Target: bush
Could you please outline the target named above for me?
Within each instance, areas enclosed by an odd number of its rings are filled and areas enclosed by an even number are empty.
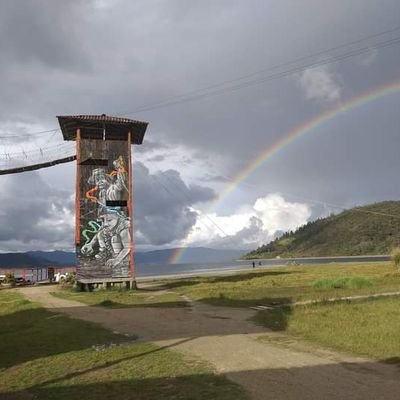
[[[60,281],[62,285],[62,286],[67,287],[76,286],[76,272],[71,272],[70,274],[69,272],[65,279],[63,279]]]
[[[356,277],[351,277],[335,279],[327,279],[318,281],[313,284],[313,288],[326,289],[345,289],[343,288],[352,289],[359,289],[359,288],[372,286],[372,284],[367,278],[363,277],[358,277],[354,276]]]
[[[119,304],[109,299],[107,299],[102,301],[97,305],[105,307],[111,307],[116,306]]]
[[[7,284],[14,286],[16,283],[16,281],[13,273],[9,272],[8,271],[5,275],[5,277],[2,283]]]
[[[391,255],[391,259],[395,267],[399,267],[400,265],[400,247],[397,247],[393,249]]]
[[[74,284],[76,283],[76,272],[72,272],[70,273],[69,273],[65,280],[67,283]]]

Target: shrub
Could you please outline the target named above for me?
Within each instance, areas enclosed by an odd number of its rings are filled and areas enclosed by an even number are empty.
[[[3,281],[4,284],[8,284],[14,286],[16,283],[16,281],[13,273],[9,272],[7,272]]]
[[[395,267],[399,267],[400,265],[400,247],[397,247],[393,249],[391,255],[391,259]]]
[[[334,279],[327,279],[318,281],[313,284],[313,288],[326,289],[345,289],[343,288],[352,289],[356,289],[364,287],[372,286],[372,284],[367,278],[363,277],[359,277],[355,276],[356,277],[350,277]]]
[[[74,284],[76,283],[76,272],[72,272],[70,273],[69,273],[65,280],[67,283]]]
[[[63,287],[67,287],[76,286],[76,272],[72,272],[68,274],[64,280],[63,278],[60,282]]]
[[[105,307],[112,307],[117,305],[119,304],[113,301],[114,300],[107,299],[102,301],[97,305]]]

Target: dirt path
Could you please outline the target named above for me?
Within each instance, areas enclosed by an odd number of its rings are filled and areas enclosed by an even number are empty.
[[[141,340],[148,340],[184,353],[197,356],[211,363],[217,371],[224,374],[247,389],[254,400],[289,400],[294,399],[319,400],[372,399],[398,400],[400,391],[399,368],[361,358],[347,356],[309,346],[286,336],[273,333],[248,321],[253,314],[253,310],[217,307],[193,302],[191,307],[181,308],[135,308],[109,309],[97,307],[89,307],[80,303],[51,296],[50,292],[55,290],[54,286],[24,288],[23,293],[31,300],[39,302],[53,311],[65,313],[72,317],[97,322],[114,331],[139,335]],[[260,336],[267,337],[261,343]]]

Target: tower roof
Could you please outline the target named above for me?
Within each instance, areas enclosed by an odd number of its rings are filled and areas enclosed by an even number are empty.
[[[128,134],[131,131],[131,144],[141,144],[148,125],[149,123],[130,119],[110,116],[103,114],[101,115],[85,115],[63,116],[57,116],[64,139],[71,141],[76,140],[76,132],[78,128],[80,129],[82,138],[95,139],[103,139],[103,134],[105,129],[105,136],[107,140],[127,140]]]

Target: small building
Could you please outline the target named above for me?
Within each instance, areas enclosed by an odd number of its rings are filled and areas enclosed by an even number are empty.
[[[75,231],[75,241],[77,260],[77,282],[90,288],[92,284],[99,283],[110,285],[114,282],[125,282],[128,288],[135,286],[136,277],[134,256],[132,172],[132,145],[142,144],[148,123],[124,118],[102,115],[57,116],[65,140],[76,141],[76,182],[75,205],[76,220]]]

